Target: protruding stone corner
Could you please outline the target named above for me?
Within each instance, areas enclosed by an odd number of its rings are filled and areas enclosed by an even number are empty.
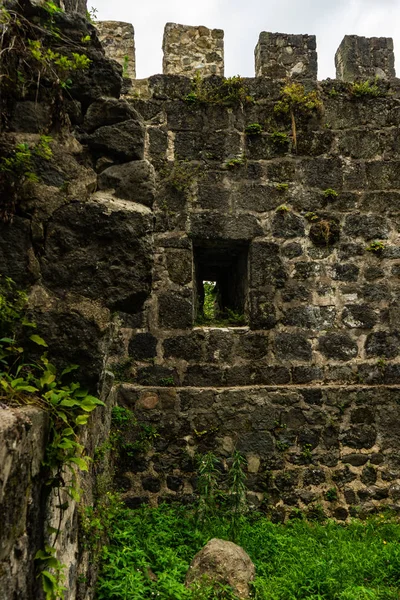
[[[116,21],[99,21],[96,23],[99,39],[105,52],[107,58],[117,61],[123,67],[123,78],[136,79],[136,62],[134,28],[131,23]]]
[[[335,55],[336,78],[343,81],[350,82],[360,78],[364,79],[371,78],[389,79],[396,77],[394,64],[395,62],[393,42],[393,38],[377,37],[373,37],[369,38],[355,35],[345,35]]]
[[[190,26],[173,23],[167,23],[164,30],[163,45],[163,75],[183,75],[192,78],[197,72],[203,77],[214,75],[224,76],[224,31],[219,29],[210,29],[204,26]]]
[[[64,8],[65,12],[70,13],[76,13],[86,17],[87,13],[87,0],[60,0],[60,6]]]
[[[255,50],[255,73],[256,77],[270,77],[274,79],[284,79],[288,78],[299,79],[309,79],[316,80],[318,64],[317,62],[316,39],[315,35],[301,34],[289,34],[266,32],[261,32]]]

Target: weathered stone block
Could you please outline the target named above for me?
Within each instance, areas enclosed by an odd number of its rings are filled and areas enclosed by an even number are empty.
[[[288,309],[285,313],[283,321],[285,325],[321,330],[322,329],[326,329],[333,326],[336,318],[336,309],[332,306],[323,307],[315,306],[302,306],[300,307],[295,307]]]
[[[46,250],[41,259],[41,264],[44,284],[51,289],[62,294],[67,290],[90,298],[102,300],[108,307],[128,313],[135,313],[141,310],[144,302],[150,292],[152,260],[152,241],[150,237],[152,229],[152,218],[149,209],[140,205],[109,197],[103,192],[99,192],[87,203],[76,202],[63,207],[56,211],[47,230]]]
[[[149,333],[138,333],[134,334],[130,341],[129,346],[129,356],[135,359],[140,360],[144,360],[154,358],[156,355],[157,340],[154,336]]]
[[[392,38],[379,38],[375,37],[369,38],[353,35],[345,35],[335,55],[336,78],[345,81],[354,81],[360,78],[365,79],[378,77],[385,79],[395,77],[393,43]]]
[[[172,23],[167,23],[164,30],[163,47],[163,73],[167,74],[184,75],[188,77],[192,77],[198,72],[202,77],[206,77],[210,75],[224,75],[223,39],[224,35],[223,31],[218,29],[209,29],[203,26],[189,26]]]
[[[277,333],[275,336],[275,351],[278,358],[290,360],[311,360],[312,355],[310,342],[302,334],[286,333]]]
[[[342,361],[348,361],[357,356],[358,352],[357,343],[347,335],[339,333],[331,333],[320,337],[318,343],[318,348],[327,358]]]
[[[142,160],[144,153],[144,129],[143,124],[136,120],[132,119],[113,125],[109,125],[100,127],[93,133],[82,138],[82,142],[88,145],[90,149],[96,152],[101,152],[122,162],[134,160]]]
[[[284,285],[287,278],[287,274],[283,265],[282,261],[279,256],[279,248],[278,244],[267,242],[252,242],[250,250],[250,287],[261,288],[267,286],[271,286],[280,288]]]
[[[168,329],[187,329],[192,327],[193,319],[193,309],[191,300],[173,291],[161,293],[158,298],[158,303],[159,325]]]
[[[387,221],[384,217],[377,215],[354,214],[346,217],[345,224],[343,230],[346,235],[353,237],[362,237],[367,240],[372,239],[386,239],[388,236],[388,226]]]
[[[298,216],[291,212],[287,211],[279,211],[273,216],[272,226],[272,230],[274,237],[282,238],[286,239],[296,237],[303,237],[305,233],[303,220]]]
[[[164,352],[164,356],[167,358],[173,357],[183,359],[187,361],[195,361],[200,362],[203,358],[203,343],[204,335],[200,332],[194,332],[186,336],[178,336],[166,339],[163,344]]]
[[[91,103],[85,115],[83,125],[84,130],[91,133],[100,127],[113,125],[127,121],[131,119],[140,121],[140,117],[137,111],[125,100],[113,98],[103,98]]]
[[[134,29],[132,24],[118,21],[98,21],[95,26],[98,32],[98,36],[107,57],[118,62],[123,69],[123,76],[132,79],[136,79],[136,61],[135,52]]]
[[[256,77],[268,77],[281,79],[292,78],[308,78],[316,80],[317,76],[317,63],[316,40],[315,36],[309,35],[294,35],[277,33],[263,32],[259,35],[259,40],[255,49],[255,71]]]
[[[249,295],[250,304],[249,309],[249,320],[251,329],[270,329],[274,327],[276,323],[276,308],[271,299],[256,291],[252,291]]]
[[[196,238],[200,240],[214,239],[227,240],[249,240],[263,233],[259,220],[254,216],[249,214],[229,216],[215,211],[207,211],[209,212],[193,213],[190,215],[189,234],[192,238]]]
[[[154,167],[146,160],[140,160],[112,166],[104,170],[98,177],[98,187],[100,190],[113,189],[117,197],[139,203],[152,208],[155,197],[155,176]]]
[[[370,329],[374,327],[377,322],[378,318],[376,313],[370,308],[366,305],[346,305],[342,313],[342,321],[347,327],[352,328],[361,328]]]
[[[189,250],[181,249],[169,249],[166,251],[168,275],[171,281],[179,285],[187,285],[192,279],[192,254]]]
[[[378,331],[369,334],[366,341],[365,348],[367,356],[375,356],[389,358],[397,357],[400,349],[398,332]]]

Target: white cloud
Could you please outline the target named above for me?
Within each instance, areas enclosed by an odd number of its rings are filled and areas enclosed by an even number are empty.
[[[334,77],[334,54],[344,35],[351,34],[393,38],[400,57],[400,0],[246,0],[203,0],[199,3],[186,0],[150,0],[132,3],[128,0],[88,0],[98,10],[98,19],[118,20],[132,22],[135,28],[138,77],[144,77],[161,72],[162,56],[161,46],[165,22],[174,22],[192,25],[203,25],[222,28],[225,32],[225,53],[226,75],[254,76],[254,50],[260,31],[279,31],[285,33],[307,33],[316,35],[319,60],[319,78]],[[398,70],[400,75],[400,58]]]

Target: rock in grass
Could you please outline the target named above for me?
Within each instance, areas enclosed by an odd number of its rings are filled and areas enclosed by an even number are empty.
[[[250,592],[249,584],[252,582],[255,576],[255,567],[247,553],[239,546],[231,542],[214,538],[209,541],[206,545],[194,558],[190,566],[186,576],[186,586],[188,587],[197,582],[200,583],[204,582],[208,584],[213,583],[217,584],[230,585],[238,597],[242,599],[249,598]]]

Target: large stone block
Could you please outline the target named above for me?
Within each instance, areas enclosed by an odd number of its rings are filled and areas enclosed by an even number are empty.
[[[77,202],[63,207],[55,213],[47,231],[46,250],[42,257],[42,265],[43,281],[50,289],[63,294],[66,290],[95,299],[101,300],[110,308],[128,313],[135,313],[141,310],[144,302],[150,292],[152,260],[151,256],[152,250],[152,216],[150,210],[142,205],[117,199],[99,191],[90,202],[84,203]]]
[[[203,26],[189,26],[172,23],[167,23],[164,30],[163,47],[163,74],[184,75],[188,77],[193,77],[197,72],[203,77],[211,75],[224,75],[224,65],[223,42],[224,32],[219,29],[209,29]]]
[[[82,138],[82,142],[88,145],[91,150],[95,152],[99,152],[107,156],[114,158],[118,161],[123,162],[143,159],[144,153],[144,138],[145,134],[143,124],[134,119],[130,119],[121,123],[99,127],[95,132]]]
[[[259,37],[259,40],[255,49],[255,71],[256,77],[268,77],[280,79],[291,78],[302,78],[317,79],[317,63],[316,40],[315,36],[311,35],[294,35],[278,33],[262,32]]]
[[[154,167],[146,160],[134,161],[118,165],[114,165],[102,171],[98,178],[98,189],[113,189],[117,197],[139,203],[152,208],[155,196],[155,176]]]
[[[190,236],[195,239],[208,240],[216,239],[225,240],[249,240],[263,233],[259,220],[254,216],[249,214],[245,215],[233,215],[233,216],[222,214],[216,211],[209,211],[198,213],[192,213],[190,217]]]
[[[132,24],[118,21],[100,21],[96,23],[98,35],[107,58],[117,61],[123,67],[123,76],[132,79],[136,79],[136,63],[135,52],[134,29]]]
[[[395,77],[393,42],[392,38],[377,37],[367,38],[362,36],[350,35],[345,35],[335,55],[336,77],[344,81],[354,81],[358,78],[364,79],[377,77],[385,79]]]

